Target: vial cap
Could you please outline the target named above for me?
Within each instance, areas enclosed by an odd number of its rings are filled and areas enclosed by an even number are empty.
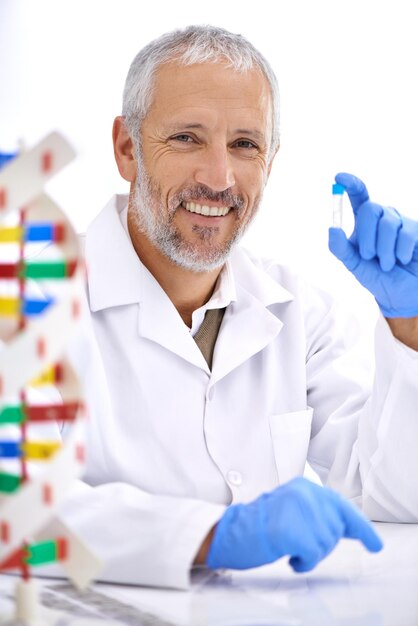
[[[332,194],[335,195],[343,195],[345,191],[345,187],[343,185],[336,183],[334,183],[332,187]]]

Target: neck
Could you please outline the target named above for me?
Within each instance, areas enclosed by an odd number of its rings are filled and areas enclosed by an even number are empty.
[[[186,325],[192,327],[192,313],[207,302],[210,298],[214,290],[216,282],[222,268],[218,268],[208,272],[194,272],[174,264],[151,243],[144,233],[138,230],[133,221],[130,212],[128,212],[128,229],[135,250],[141,261],[154,277],[173,303]]]

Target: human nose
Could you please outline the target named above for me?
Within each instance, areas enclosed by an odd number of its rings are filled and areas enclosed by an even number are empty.
[[[230,156],[226,147],[217,147],[213,146],[207,148],[202,156],[198,166],[195,172],[195,179],[198,184],[204,185],[215,191],[223,191],[231,187],[235,184],[235,178]]]

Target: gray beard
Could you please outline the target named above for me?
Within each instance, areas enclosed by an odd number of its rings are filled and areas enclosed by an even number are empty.
[[[149,177],[142,164],[138,160],[138,173],[133,194],[131,198],[131,204],[134,210],[133,215],[135,227],[145,234],[151,243],[172,262],[178,266],[193,272],[199,273],[210,272],[223,266],[234,247],[243,236],[251,220],[244,224],[240,223],[239,219],[243,212],[244,202],[241,197],[232,195],[229,191],[217,193],[204,187],[192,188],[184,190],[170,200],[168,217],[164,206],[160,200],[161,194],[157,184]],[[201,227],[196,225],[192,228],[203,245],[192,244],[184,240],[179,230],[173,225],[174,215],[180,203],[194,198],[205,198],[221,201],[226,206],[233,206],[236,217],[236,226],[229,240],[221,246],[213,244],[212,240],[219,230],[216,226]],[[261,195],[256,204],[254,215],[257,211],[261,200]]]

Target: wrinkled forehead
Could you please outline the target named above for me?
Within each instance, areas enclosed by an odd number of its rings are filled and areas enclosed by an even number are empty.
[[[221,61],[188,65],[183,65],[175,61],[161,65],[155,72],[151,102],[147,116],[154,117],[160,115],[175,115],[188,110],[214,110],[239,115],[253,117],[255,123],[271,127],[272,97],[270,87],[267,79],[260,69],[255,67],[245,71],[238,71],[228,66],[226,62]]]

